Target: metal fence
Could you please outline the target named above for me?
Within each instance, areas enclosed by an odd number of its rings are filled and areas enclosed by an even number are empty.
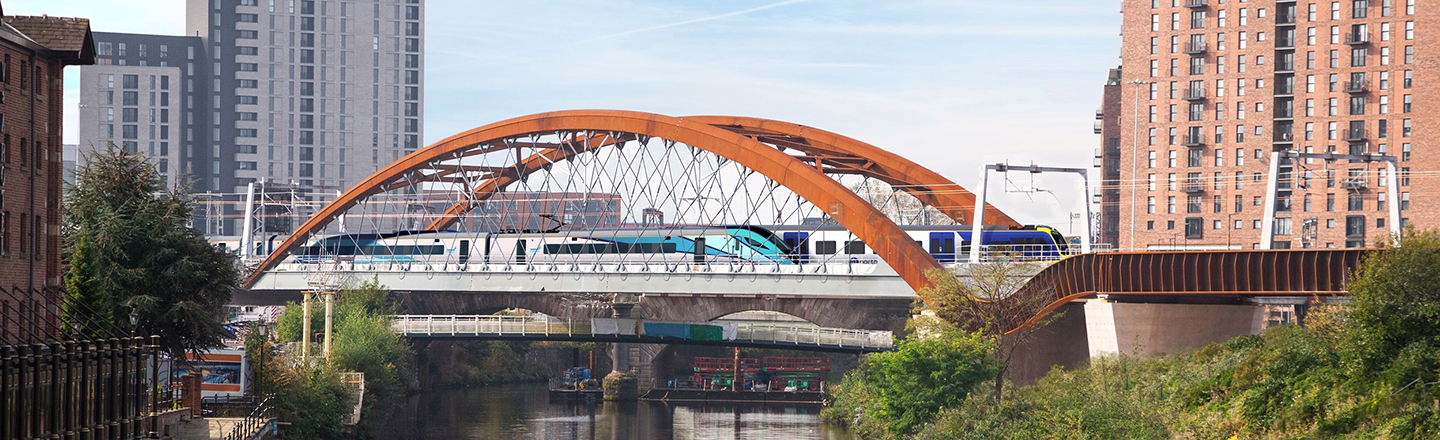
[[[57,288],[38,289],[0,289],[0,440],[54,438],[134,438],[151,436],[157,432],[157,410],[171,403],[160,399],[170,394],[158,387],[159,337],[133,337],[115,327],[89,318],[96,315],[78,301],[68,301],[65,292]]]

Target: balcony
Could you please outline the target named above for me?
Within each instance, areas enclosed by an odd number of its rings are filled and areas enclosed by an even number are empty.
[[[1181,99],[1188,101],[1201,101],[1206,99],[1205,93],[1204,89],[1195,88],[1191,88],[1184,91]]]
[[[1194,148],[1198,148],[1206,146],[1204,142],[1205,137],[1202,135],[1191,135],[1187,134],[1182,137],[1182,145],[1187,147]]]
[[[1276,17],[1276,25],[1283,25],[1287,26],[1296,24],[1296,15],[1292,13],[1290,14],[1278,14]]]
[[[1356,46],[1369,44],[1370,41],[1367,33],[1350,33],[1346,35],[1345,45],[1349,45]]]
[[[1282,60],[1278,61],[1274,64],[1276,73],[1294,73],[1294,61],[1286,61]]]
[[[1191,55],[1201,55],[1205,53],[1208,49],[1208,44],[1201,42],[1187,42],[1184,47],[1183,53]]]
[[[1348,81],[1344,83],[1343,92],[1351,94],[1358,94],[1365,93],[1368,89],[1368,83],[1365,81]]]
[[[1368,180],[1361,178],[1350,178],[1344,179],[1340,182],[1340,187],[1347,190],[1351,190],[1360,191],[1368,188]]]
[[[1099,120],[1096,120],[1093,125],[1093,130],[1094,134],[1102,134],[1103,128],[1103,121]]]
[[[1286,120],[1293,119],[1294,112],[1292,108],[1284,107],[1276,108],[1273,114],[1274,119],[1281,119]]]
[[[1181,187],[1182,192],[1191,194],[1200,193],[1205,191],[1205,185],[1197,180],[1193,181],[1187,181],[1186,184]]]
[[[1274,138],[1273,142],[1276,144],[1293,144],[1293,134],[1288,132],[1282,132],[1277,134]]]
[[[1208,8],[1208,0],[1187,0],[1185,3],[1185,8],[1198,9]]]
[[[1275,49],[1294,49],[1294,38],[1275,38]]]
[[[1282,83],[1277,85],[1274,89],[1273,93],[1275,97],[1290,97],[1294,95],[1294,89],[1293,84]]]
[[[1364,129],[1345,129],[1343,140],[1350,142],[1362,142],[1367,140],[1366,134]]]

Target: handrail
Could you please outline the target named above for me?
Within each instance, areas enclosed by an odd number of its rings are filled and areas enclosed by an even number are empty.
[[[270,404],[271,397],[267,396],[259,401],[255,408],[238,423],[232,427],[231,431],[225,436],[225,440],[248,440],[252,438],[270,424],[270,419],[267,415],[270,409]]]

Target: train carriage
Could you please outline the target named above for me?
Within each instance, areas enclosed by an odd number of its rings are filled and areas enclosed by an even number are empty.
[[[871,249],[842,226],[683,226],[660,228],[639,227],[608,229],[548,231],[517,231],[482,233],[410,231],[381,234],[344,234],[313,240],[294,255],[294,262],[309,263],[338,260],[366,264],[401,263],[451,264],[530,264],[535,263],[674,264],[743,263],[789,265],[800,264],[883,264]],[[1069,255],[1065,237],[1047,226],[1029,226],[1019,229],[985,229],[982,235],[982,255],[989,260],[1050,261]],[[941,263],[967,262],[972,244],[970,226],[902,226],[912,239]]]

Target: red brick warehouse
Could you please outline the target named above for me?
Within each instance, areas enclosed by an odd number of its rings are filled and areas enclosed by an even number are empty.
[[[60,237],[63,167],[63,80],[65,66],[93,64],[96,57],[88,19],[41,16],[4,16],[0,34],[0,288],[7,291],[0,299],[0,315],[4,316],[4,334],[13,335],[24,331],[20,327],[53,326],[61,282],[60,255]]]

